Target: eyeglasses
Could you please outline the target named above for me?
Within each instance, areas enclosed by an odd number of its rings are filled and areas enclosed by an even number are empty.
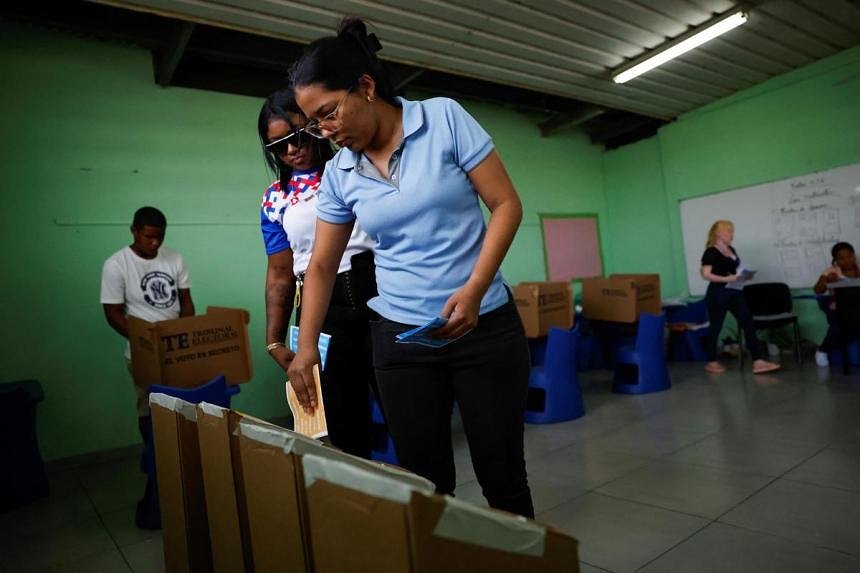
[[[304,129],[305,132],[314,137],[320,139],[327,139],[322,130],[326,129],[330,131],[335,131],[341,127],[342,121],[338,116],[343,104],[354,88],[350,87],[341,99],[333,111],[328,114],[324,117],[318,120],[309,120]]]
[[[296,148],[300,148],[308,143],[303,133],[306,128],[301,128],[291,133],[284,137],[271,142],[265,146],[266,150],[277,156],[281,156],[286,154],[290,145]]]

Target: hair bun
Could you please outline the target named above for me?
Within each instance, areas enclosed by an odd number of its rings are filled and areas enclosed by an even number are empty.
[[[383,48],[375,33],[368,34],[366,24],[362,19],[355,17],[346,17],[338,24],[337,31],[337,37],[352,41],[359,45],[362,49],[371,59],[375,59],[375,54]]]

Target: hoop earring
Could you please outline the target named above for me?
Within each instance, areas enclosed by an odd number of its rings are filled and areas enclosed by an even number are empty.
[[[372,97],[368,95],[366,98],[367,102],[370,103],[374,102],[376,98]]]

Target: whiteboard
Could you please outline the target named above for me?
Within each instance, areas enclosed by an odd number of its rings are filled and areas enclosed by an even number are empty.
[[[701,256],[704,251],[708,231],[715,220],[730,219],[735,225],[734,245],[744,267],[757,270],[756,282],[785,282],[792,288],[811,288],[823,270],[831,264],[830,248],[838,241],[847,241],[860,249],[860,164],[857,164],[744,188],[683,200],[680,205],[684,250],[690,295],[703,295],[708,283],[700,278]]]

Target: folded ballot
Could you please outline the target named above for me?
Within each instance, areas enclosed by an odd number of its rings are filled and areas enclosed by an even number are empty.
[[[443,347],[461,337],[441,339],[429,337],[429,333],[447,324],[448,318],[436,317],[424,324],[396,336],[396,342],[401,343],[413,343],[436,348]]]

